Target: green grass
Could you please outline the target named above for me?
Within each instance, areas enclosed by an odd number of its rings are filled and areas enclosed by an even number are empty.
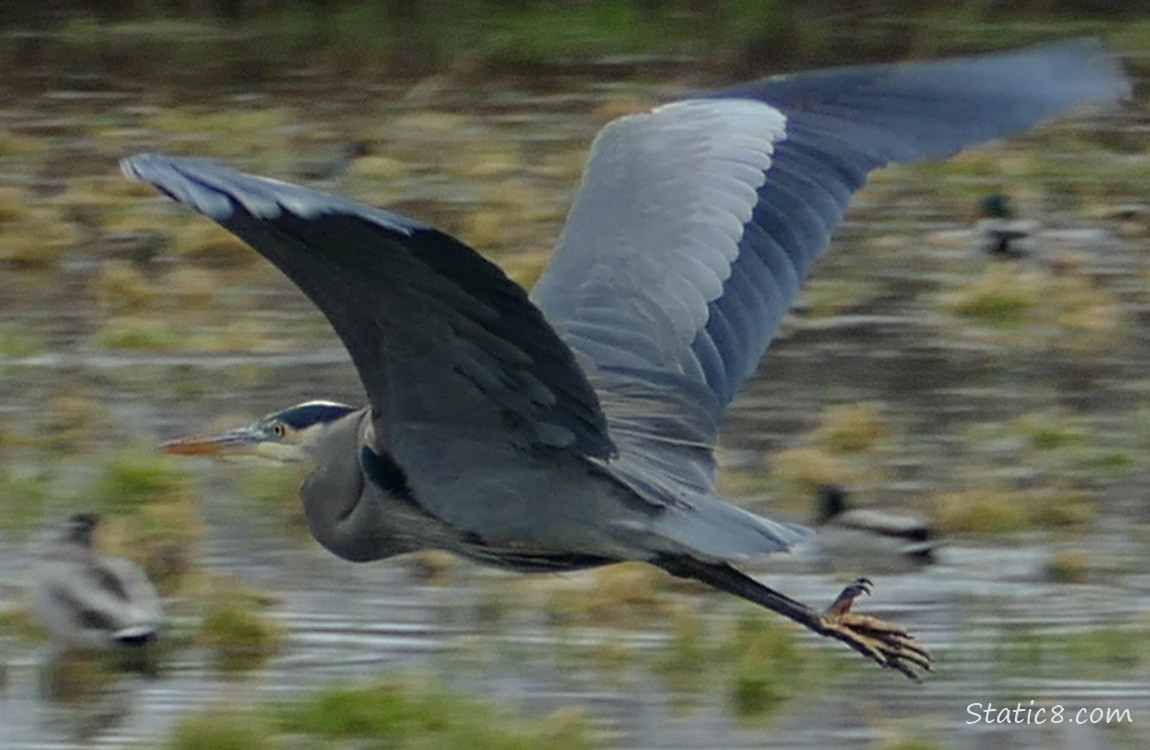
[[[16,325],[7,323],[0,323],[0,357],[8,357],[17,358],[26,357],[40,352],[43,347],[39,341],[20,330]]]
[[[236,709],[220,709],[184,717],[176,722],[164,747],[168,750],[272,750],[283,746],[275,740],[273,724],[262,713]]]
[[[1128,625],[1101,626],[1067,633],[1042,633],[1022,624],[1001,632],[995,646],[994,660],[1002,675],[1055,675],[1062,679],[1100,679],[1129,673],[1145,664],[1147,650],[1150,646],[1150,625],[1144,621]]]
[[[1078,550],[1059,550],[1045,563],[1044,572],[1049,581],[1064,583],[1078,583],[1085,580],[1090,571],[1091,563],[1091,557],[1088,553]]]
[[[946,533],[992,534],[1013,532],[1036,528],[1076,527],[1088,523],[1097,514],[1097,499],[1094,491],[1053,484],[1020,490],[991,480],[938,496],[935,514],[940,528]]]
[[[761,719],[774,714],[788,702],[811,688],[819,668],[815,655],[800,643],[793,628],[763,615],[761,609],[747,612],[736,621],[723,648],[729,661],[729,695],[732,711],[742,719]]]
[[[823,414],[820,424],[816,428],[812,436],[813,442],[838,455],[863,453],[872,450],[890,438],[890,432],[883,420],[881,404],[873,402],[863,402],[829,407]]]
[[[993,329],[1016,328],[1026,324],[1042,299],[1043,286],[1039,277],[1016,272],[1012,267],[1000,264],[989,266],[982,276],[956,290],[945,298],[944,305],[954,314]]]
[[[878,746],[878,750],[944,750],[945,746],[936,741],[911,735],[913,736],[898,736],[884,741]]]
[[[26,608],[20,603],[11,605],[0,606],[0,634],[5,632],[24,640],[34,642],[43,639],[44,635],[40,629],[32,620]]]
[[[1134,454],[1124,449],[1090,448],[1081,452],[1078,458],[1080,467],[1090,473],[1105,476],[1129,476],[1137,467],[1138,463]]]
[[[189,576],[198,569],[197,545],[206,531],[199,513],[199,497],[194,488],[190,487],[166,500],[145,502],[115,515],[106,515],[97,532],[97,543],[112,554],[128,557],[140,564],[162,593],[169,594],[180,592]],[[85,499],[75,500],[76,507],[84,507]]]
[[[183,499],[189,496],[191,489],[191,475],[170,457],[154,451],[150,446],[139,445],[112,453],[104,465],[102,472],[88,499],[104,512],[121,513],[134,511],[144,504]]]
[[[703,678],[708,673],[718,654],[716,645],[708,641],[705,622],[693,608],[677,607],[672,614],[670,640],[654,662],[653,668],[670,690],[677,694],[702,692],[710,686]]]
[[[0,246],[0,263],[8,264],[18,269],[32,269],[49,268],[55,265],[66,249],[74,245],[78,238],[76,227],[67,220],[59,207],[15,187],[0,187],[0,232],[4,239]]]
[[[229,590],[217,594],[209,604],[195,639],[197,643],[211,650],[215,667],[224,672],[234,674],[246,672],[259,667],[283,648],[283,627],[263,611],[265,602],[262,598],[239,590]]]
[[[655,22],[642,14],[636,6],[627,3],[595,2],[567,4],[548,3],[522,4],[517,10],[507,12],[490,26],[490,34],[486,42],[488,55],[498,61],[553,61],[567,59],[583,59],[603,55],[651,52],[667,42],[667,31],[678,31],[675,25]],[[562,13],[562,22],[557,22],[557,13]]]
[[[18,536],[23,536],[43,521],[44,513],[52,496],[49,474],[42,470],[15,469],[0,464],[0,484],[4,489],[0,496],[0,526],[6,530],[15,532]]]
[[[1150,19],[1143,18],[1116,27],[1107,36],[1108,43],[1115,50],[1127,53],[1145,53],[1150,51]]]
[[[43,695],[50,696],[54,702],[80,707],[91,702],[95,696],[106,695],[113,689],[118,678],[116,655],[104,652],[91,652],[75,651],[67,654],[61,659],[44,664],[39,676],[39,687]]]
[[[582,750],[593,747],[589,724],[577,713],[561,711],[541,719],[527,720],[488,701],[451,692],[437,683],[409,679],[383,681],[365,685],[339,685],[328,688],[300,701],[278,705],[273,712],[282,731],[321,739],[326,746],[392,749],[397,750],[453,750],[464,747],[474,750],[526,750],[545,747],[555,750]]]
[[[882,466],[872,461],[853,461],[848,457],[837,454],[819,445],[802,445],[780,450],[770,456],[771,477],[781,494],[774,502],[781,508],[795,512],[807,511],[816,488],[826,484],[840,484],[848,487],[872,484],[881,480]]]
[[[667,601],[662,592],[668,583],[670,576],[654,566],[636,562],[626,562],[594,569],[579,574],[525,581],[520,584],[525,587],[545,586],[549,593],[545,594],[545,609],[555,623],[567,625],[586,625],[624,627],[638,627],[664,614]]]
[[[1036,451],[1047,451],[1082,445],[1088,437],[1084,424],[1072,417],[1061,413],[1042,412],[1023,415],[1011,423],[1012,430],[1026,438],[1029,445]]]
[[[962,533],[983,534],[1019,531],[1030,526],[1029,516],[1024,507],[1025,502],[1023,493],[1019,490],[992,484],[987,484],[944,494],[937,499],[936,517],[941,530],[945,533]]]
[[[92,334],[91,343],[98,347],[122,351],[194,352],[245,352],[265,350],[286,345],[281,332],[271,329],[267,319],[251,316],[196,322],[190,329],[186,311],[161,314],[154,312],[146,314],[138,312],[110,317]],[[303,330],[300,338],[312,337],[318,339],[318,328]],[[286,335],[296,335],[293,330]]]
[[[166,139],[168,151],[198,155],[210,155],[231,160],[243,160],[246,167],[257,172],[282,167],[283,154],[290,153],[291,142],[286,133],[302,118],[293,110],[285,107],[263,108],[230,107],[226,108],[186,106],[159,109],[148,119],[148,125]],[[195,219],[203,224],[202,237],[215,237],[217,244],[234,243],[238,248],[241,244],[207,221]],[[178,253],[187,254],[196,247],[181,243],[182,234],[176,236]]]
[[[1112,292],[1095,284],[1073,256],[1059,256],[1057,251],[1051,251],[1051,262],[1041,268],[1002,263],[989,264],[978,277],[943,292],[938,296],[940,308],[947,313],[940,334],[948,338],[980,340],[1023,351],[1056,350],[1060,355],[1079,356],[1115,347],[1127,325],[1119,298]]]
[[[176,322],[147,316],[131,315],[111,318],[100,327],[93,335],[92,342],[97,346],[115,350],[134,351],[175,351],[180,349],[187,340],[187,330]]]
[[[0,157],[24,157],[33,155],[43,152],[48,146],[48,142],[42,139],[27,135],[7,129],[0,129]]]
[[[1112,626],[1093,628],[1083,633],[1061,635],[1055,641],[1067,659],[1078,668],[1087,670],[1111,668],[1121,670],[1132,669],[1145,661],[1146,650],[1150,643],[1150,629],[1144,626],[1134,630]]]
[[[133,73],[171,78],[173,71],[195,70],[204,81],[263,80],[289,68],[319,67],[345,76],[408,75],[488,68],[519,72],[530,66],[601,59],[610,55],[693,55],[722,69],[761,73],[780,68],[850,61],[902,54],[923,56],[1032,43],[1056,37],[1110,32],[1118,49],[1144,51],[1148,34],[1135,9],[1082,19],[1064,9],[929,3],[911,13],[876,8],[846,13],[831,2],[791,3],[780,0],[730,0],[708,3],[674,0],[652,3],[629,0],[584,0],[575,4],[549,0],[501,3],[490,0],[439,0],[432,2],[339,1],[319,6],[305,0],[290,0],[270,9],[254,6],[235,19],[223,19],[204,12],[208,5],[186,8],[179,17],[154,3],[135,8],[130,22],[105,22],[79,12],[44,38],[40,55],[51,64],[88,69],[114,60]],[[11,43],[0,47],[0,59],[15,64],[22,47]]]
[[[156,452],[151,444],[141,444],[115,451],[103,457],[99,474],[89,486],[76,491],[71,503],[73,507],[96,511],[104,516],[96,535],[97,545],[112,554],[126,557],[140,564],[162,593],[174,593],[180,591],[188,575],[198,567],[197,545],[205,532],[200,512],[202,497],[199,486],[175,458]]]
[[[39,418],[38,428],[40,435],[37,441],[39,445],[53,453],[79,455],[91,448],[95,437],[103,434],[106,429],[108,413],[105,405],[95,398],[85,385],[64,389],[44,402]]]
[[[300,467],[276,465],[271,466],[254,463],[246,467],[237,479],[243,498],[254,506],[254,510],[262,517],[273,516],[281,521],[302,522],[302,508],[299,492],[301,483],[309,471],[306,467]]]

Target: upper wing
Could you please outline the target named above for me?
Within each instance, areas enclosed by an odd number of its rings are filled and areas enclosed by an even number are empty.
[[[566,449],[605,459],[614,452],[597,398],[571,353],[520,288],[492,264],[454,238],[404,217],[306,188],[236,172],[204,160],[140,154],[122,162],[126,175],[151,183],[175,199],[212,218],[263,254],[298,286],[326,316],[349,351],[373,407],[378,427],[427,436],[428,440],[460,438],[528,450],[546,448]]]
[[[598,136],[558,248],[531,297],[579,356],[599,394],[620,457],[611,464],[613,471],[634,486],[661,494],[711,487],[714,472],[711,450],[725,407],[754,370],[815,260],[824,252],[853,192],[863,185],[868,172],[883,165],[951,154],[968,145],[1014,133],[1081,101],[1113,102],[1130,89],[1117,63],[1093,40],[1077,40],[988,56],[894,65],[871,65],[772,78],[700,96],[610,123]]]

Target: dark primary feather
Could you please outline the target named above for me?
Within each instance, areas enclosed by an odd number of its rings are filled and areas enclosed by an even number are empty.
[[[213,218],[263,254],[299,286],[325,314],[348,349],[383,424],[400,430],[405,412],[452,430],[468,424],[524,445],[578,450],[583,455],[607,458],[614,451],[595,394],[570,352],[522,291],[496,267],[456,239],[410,219],[310,189],[239,173],[204,160],[142,155],[124,161],[125,171]]]

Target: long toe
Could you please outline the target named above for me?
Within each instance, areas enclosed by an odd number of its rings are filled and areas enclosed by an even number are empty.
[[[871,616],[849,611],[853,601],[864,589],[857,582],[847,588],[819,619],[818,632],[846,643],[860,653],[884,667],[895,669],[912,679],[919,680],[921,672],[931,670],[932,654],[905,629]]]

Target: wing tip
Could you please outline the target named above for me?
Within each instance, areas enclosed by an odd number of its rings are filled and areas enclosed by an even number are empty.
[[[1060,101],[1051,98],[1049,116],[1063,113],[1083,104],[1112,107],[1130,99],[1132,95],[1132,82],[1122,62],[1122,56],[1108,48],[1102,38],[1096,35],[1064,38],[972,56],[971,60],[984,59],[990,61],[1015,59],[1024,64],[1028,60],[1041,66],[1040,72],[1032,77],[1045,85],[1056,84],[1062,87],[1066,98]]]
[[[236,196],[211,173],[219,169],[223,175],[231,171],[206,160],[176,157],[146,152],[125,157],[120,162],[120,169],[126,178],[132,181],[151,184],[174,200],[218,222],[228,221],[234,215],[236,207]]]
[[[304,186],[240,171],[208,159],[143,152],[120,159],[120,170],[128,180],[151,184],[172,199],[221,224],[233,219],[238,211],[247,213],[259,220],[275,220],[289,214],[307,220],[326,215],[345,215],[358,217],[388,230],[410,236],[418,231],[432,231],[431,227],[417,220]]]
[[[135,182],[143,182],[156,185],[156,181],[162,171],[175,170],[180,160],[176,157],[150,152],[143,152],[121,158],[119,164],[121,173],[129,180]]]
[[[1022,48],[1022,52],[1030,51],[1058,56],[1078,71],[1080,84],[1090,89],[1081,97],[1081,101],[1108,106],[1114,106],[1132,98],[1133,84],[1122,62],[1122,55],[1108,50],[1102,38],[1095,36],[1067,38],[1028,48]]]
[[[121,158],[119,162],[119,168],[124,177],[133,182],[139,182],[141,180],[136,167],[137,162],[148,158],[151,154],[143,153]]]

